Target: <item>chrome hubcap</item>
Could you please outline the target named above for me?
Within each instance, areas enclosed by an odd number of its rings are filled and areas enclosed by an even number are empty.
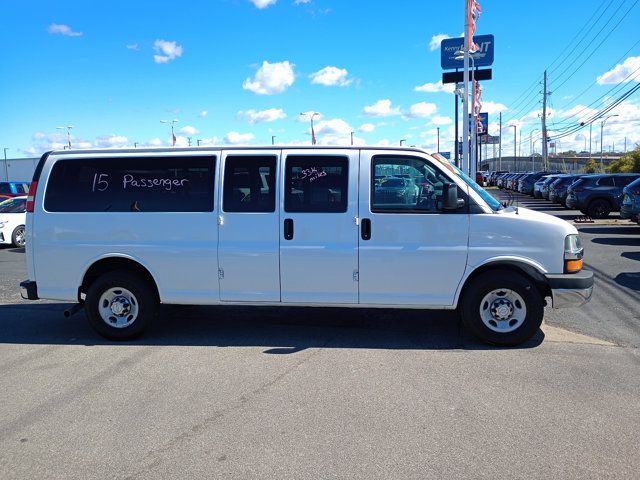
[[[123,288],[116,287],[105,291],[100,298],[98,307],[99,313],[102,319],[107,325],[117,328],[124,328],[129,326],[136,320],[139,310],[137,299],[133,293]]]
[[[479,312],[483,322],[490,330],[500,333],[508,333],[514,331],[521,326],[526,317],[526,305],[523,299],[517,292],[507,289],[496,289],[486,294],[481,301]]]

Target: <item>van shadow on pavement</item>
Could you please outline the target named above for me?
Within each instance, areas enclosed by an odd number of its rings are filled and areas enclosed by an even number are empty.
[[[465,330],[455,312],[443,311],[335,308],[212,306],[163,306],[157,319],[150,329],[139,339],[122,343],[105,340],[90,328],[82,311],[66,320],[61,313],[71,305],[60,303],[0,305],[0,344],[116,345],[246,347],[266,347],[264,354],[291,354],[310,348],[339,348],[437,350],[486,350],[496,348],[481,343]],[[517,348],[535,348],[544,341],[544,334],[540,329],[534,338]]]

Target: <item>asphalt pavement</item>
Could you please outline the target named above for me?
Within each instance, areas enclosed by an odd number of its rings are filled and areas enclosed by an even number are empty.
[[[164,306],[158,321],[144,337],[134,342],[114,343],[103,340],[91,331],[82,313],[65,320],[61,312],[68,306],[57,302],[29,302],[20,300],[17,283],[26,277],[23,252],[10,248],[0,249],[0,479],[53,479],[318,478],[408,479],[445,478],[636,478],[640,469],[640,326],[637,274],[640,257],[640,226],[600,224],[580,227],[586,246],[588,264],[596,273],[596,289],[591,303],[577,310],[546,311],[546,323],[533,340],[518,348],[497,349],[479,343],[461,328],[455,313],[381,310]]]

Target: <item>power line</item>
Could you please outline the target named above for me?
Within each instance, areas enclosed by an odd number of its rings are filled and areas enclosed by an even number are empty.
[[[573,77],[596,52],[619,26],[629,13],[637,4],[640,0],[636,0],[623,15],[616,25],[611,28],[607,34],[582,62],[577,68],[573,69],[572,73],[560,84],[553,88],[556,90],[566,84],[569,79]],[[613,17],[613,15],[605,25],[604,25],[598,33],[585,48],[584,52],[593,42],[597,37],[609,23]],[[561,77],[577,60],[582,54],[582,53],[562,71],[559,77]],[[614,12],[614,16],[619,11],[622,5]]]

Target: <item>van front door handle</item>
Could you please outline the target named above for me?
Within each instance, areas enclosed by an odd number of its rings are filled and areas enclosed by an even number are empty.
[[[292,240],[294,236],[294,228],[293,219],[288,218],[284,220],[284,236],[285,240]]]
[[[371,220],[369,219],[362,219],[361,226],[361,236],[362,240],[370,240],[371,236]]]

